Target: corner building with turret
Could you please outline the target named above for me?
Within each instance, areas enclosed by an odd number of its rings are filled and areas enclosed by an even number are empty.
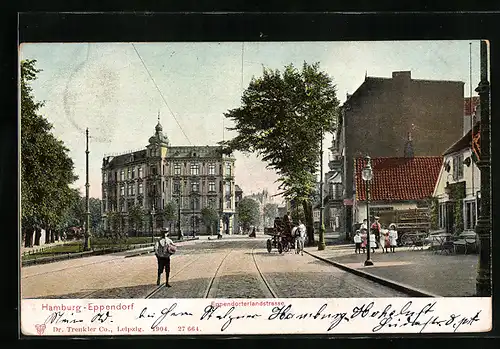
[[[122,154],[117,156],[104,156],[102,164],[102,217],[104,230],[110,230],[112,224],[122,232],[150,235],[153,230],[156,236],[163,228],[170,228],[171,235],[177,235],[179,224],[183,235],[206,234],[207,230],[202,221],[202,209],[209,206],[215,209],[223,223],[223,233],[233,234],[235,207],[235,183],[234,178],[235,158],[231,155],[223,155],[221,146],[171,146],[168,137],[164,134],[159,119],[154,132],[145,149]],[[129,214],[134,206],[142,208],[143,219],[140,225]],[[165,215],[165,206],[174,201],[176,207],[174,220]],[[111,222],[111,215],[115,221]],[[118,214],[109,214],[114,211]]]

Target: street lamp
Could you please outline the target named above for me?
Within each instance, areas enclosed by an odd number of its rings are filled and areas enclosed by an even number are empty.
[[[480,213],[475,230],[479,240],[479,260],[478,271],[476,281],[476,295],[480,297],[491,297],[491,225],[490,202],[490,181],[491,177],[490,158],[490,85],[488,79],[488,58],[487,45],[486,41],[482,40],[480,48],[480,75],[481,79],[475,92],[478,92],[480,100],[480,112],[481,116],[480,121],[480,158],[477,164],[480,170],[480,193],[481,197],[480,204]]]
[[[370,191],[369,188],[370,182],[373,177],[373,172],[370,161],[370,157],[366,155],[366,164],[362,172],[362,178],[365,182],[366,203],[367,215],[367,258],[363,265],[367,266],[371,266],[374,264],[370,257],[370,248],[372,247],[370,241],[370,224],[369,201],[369,195]]]
[[[154,204],[153,204],[151,212],[151,226],[152,238],[152,242],[154,242],[154,223],[155,209]]]
[[[180,241],[182,237],[181,228],[181,196],[180,191],[179,189],[178,204],[178,219],[177,223],[178,227],[178,238]]]

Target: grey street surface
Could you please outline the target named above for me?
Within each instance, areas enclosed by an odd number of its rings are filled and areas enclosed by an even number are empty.
[[[404,293],[399,292],[347,272],[307,255],[297,255],[292,252],[280,255],[275,249],[269,254],[265,248],[266,236],[258,235],[256,239],[242,236],[225,237],[221,240],[207,240],[206,236],[198,240],[180,243],[177,253],[172,257],[170,282],[173,287],[156,286],[156,258],[152,253],[126,258],[126,252],[25,267],[21,269],[21,298],[270,298],[274,297],[293,298],[317,298],[407,297]]]

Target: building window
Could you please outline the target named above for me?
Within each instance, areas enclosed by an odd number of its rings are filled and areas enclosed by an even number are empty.
[[[121,170],[120,173],[120,179],[122,182],[125,178],[124,177],[125,175],[124,170]]]
[[[458,154],[453,157],[453,178],[455,181],[459,180],[463,178],[464,167],[463,160],[463,154]]]
[[[191,201],[191,209],[194,210],[199,210],[200,208],[200,199],[197,197],[193,197]]]
[[[181,173],[181,167],[180,163],[175,163],[174,166],[174,175],[180,175]]]
[[[231,195],[231,182],[230,184],[229,182],[225,184],[225,194],[227,195]]]
[[[106,183],[107,182],[107,178],[106,173],[103,173],[103,182]]]
[[[199,175],[199,164],[197,163],[192,163],[191,166],[190,171],[191,169],[190,174],[193,175]]]
[[[124,202],[121,202],[120,205],[120,210],[121,212],[125,212],[125,206]]]
[[[199,190],[199,183],[197,182],[193,182],[192,185],[192,191],[194,192],[198,192]]]
[[[231,165],[230,163],[226,163],[226,174],[227,176],[231,176]]]
[[[152,175],[156,175],[157,173],[157,167],[153,165],[154,166],[150,166],[150,174]]]
[[[180,182],[178,181],[174,181],[173,184],[173,191],[175,194],[179,194],[180,188]]]
[[[229,200],[226,200],[226,208],[229,209],[231,208],[231,199],[227,199]]]
[[[138,169],[138,176],[139,178],[143,178],[143,169],[144,168],[140,167]]]
[[[127,171],[127,179],[131,179],[132,177],[131,172],[131,168],[128,168]]]
[[[215,192],[216,188],[215,190],[215,182],[209,182],[209,187],[208,191],[211,192]]]
[[[135,177],[135,167],[133,167],[131,173],[131,178],[134,179]]]
[[[476,202],[474,201],[466,201],[464,207],[465,212],[464,217],[464,229],[467,230],[472,230],[475,228],[476,222]]]
[[[139,195],[143,194],[143,183],[139,183],[138,186],[138,193]]]
[[[135,184],[131,184],[131,194],[134,195],[137,193],[135,191],[136,187],[135,189]]]
[[[215,164],[209,164],[208,168],[209,172],[208,174],[211,175],[215,175]]]
[[[127,186],[127,194],[128,196],[132,195],[132,186],[133,185],[129,184]]]
[[[122,184],[122,186],[120,186],[120,195],[123,196],[125,195],[125,188]]]

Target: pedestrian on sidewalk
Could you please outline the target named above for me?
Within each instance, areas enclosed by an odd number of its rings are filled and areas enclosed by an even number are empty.
[[[380,238],[381,226],[379,222],[379,217],[377,216],[374,217],[374,221],[372,224],[370,228],[370,233],[375,235],[375,247],[377,247],[378,242],[379,244]]]
[[[298,220],[298,225],[296,231],[298,231],[298,236],[296,239],[296,252],[298,255],[299,251],[303,257],[304,244],[306,235],[306,229],[305,225],[300,221],[302,220]]]
[[[389,234],[388,232],[390,245],[391,252],[393,252],[394,253],[397,246],[398,233],[396,230],[396,225],[393,223],[392,222],[389,226]]]
[[[388,234],[388,230],[386,229],[381,229],[380,232],[379,244],[381,248],[383,253],[384,253],[388,252],[387,245]]]
[[[369,240],[367,248],[371,248],[372,249],[372,253],[375,253],[375,248],[377,247],[376,238],[375,234],[370,234]]]
[[[361,253],[361,248],[362,240],[359,229],[358,231],[357,229],[354,237],[355,249],[355,253]]]
[[[361,235],[362,241],[361,246],[363,254],[367,253],[366,252],[365,250],[368,242],[367,239],[367,230],[365,229],[361,229]]]
[[[170,256],[175,253],[176,247],[173,242],[169,237],[169,232],[168,227],[164,235],[160,240],[155,243],[155,254],[157,258],[158,270],[157,281],[157,285],[160,285],[161,281],[161,275],[165,269],[166,277],[166,287],[172,287],[169,283],[170,265]]]

